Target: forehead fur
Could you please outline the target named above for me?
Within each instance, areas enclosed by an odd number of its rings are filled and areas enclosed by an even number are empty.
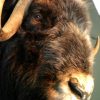
[[[85,7],[84,2],[83,0],[33,0],[33,3],[36,3],[41,5],[45,5],[49,6],[58,7],[62,8],[63,10],[67,8],[69,5],[70,7],[74,5],[78,5],[83,6],[84,5]],[[57,8],[57,10],[58,10],[58,9]],[[59,8],[59,10],[60,10],[60,9]]]
[[[49,4],[54,0],[35,0],[36,3],[45,4]]]
[[[34,2],[32,3],[38,4],[43,7],[45,8],[43,9],[48,9],[48,7],[50,11],[51,9],[53,13],[54,11],[53,15],[57,16],[57,20],[59,21],[60,20],[65,19],[69,21],[73,21],[80,29],[81,30],[85,32],[89,32],[91,27],[91,24],[89,16],[87,13],[87,4],[83,1],[85,0],[34,0]]]

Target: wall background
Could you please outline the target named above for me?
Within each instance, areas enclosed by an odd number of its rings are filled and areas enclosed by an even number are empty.
[[[96,41],[95,40],[95,37],[96,39],[98,35],[100,38],[100,17],[97,12],[95,6],[94,8],[94,4],[90,1],[90,5],[89,3],[90,9],[89,7],[92,22],[93,26],[92,25],[91,37],[94,37],[94,39],[92,38],[93,45]],[[94,68],[94,72],[95,86],[94,91],[92,97],[92,99],[90,100],[100,100],[100,48],[99,51],[96,57],[95,58]]]

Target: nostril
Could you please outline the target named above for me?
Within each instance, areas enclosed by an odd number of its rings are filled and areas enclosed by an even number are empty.
[[[84,93],[80,88],[79,90],[78,83],[77,79],[73,78],[68,82],[68,84],[72,92],[80,97],[82,100],[86,100],[84,99],[82,99],[83,97],[86,98],[85,97]]]

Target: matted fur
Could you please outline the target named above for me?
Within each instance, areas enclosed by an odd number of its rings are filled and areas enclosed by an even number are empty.
[[[82,0],[33,0],[32,4],[30,5],[29,9],[26,13],[23,23],[16,34],[10,39],[4,42],[0,43],[0,100],[51,100],[49,99],[54,97],[49,97],[49,93],[52,93],[51,94],[56,92],[49,92],[52,91],[52,87],[59,82],[60,78],[59,75],[65,78],[65,74],[71,73],[71,70],[77,71],[85,74],[86,75],[92,75],[91,71],[93,66],[92,47],[89,35],[89,34],[86,33],[89,32],[91,26],[90,23],[89,16],[87,13],[87,8],[86,3]],[[8,18],[17,0],[13,0],[16,1],[11,4],[13,5],[9,4],[12,2],[5,2],[5,8],[3,11],[2,26]],[[61,97],[57,97],[59,98],[53,99],[54,100],[62,100]],[[6,7],[10,7],[7,10]],[[63,97],[63,100],[67,100],[66,98],[64,99]],[[6,12],[8,16],[4,16],[6,15]]]

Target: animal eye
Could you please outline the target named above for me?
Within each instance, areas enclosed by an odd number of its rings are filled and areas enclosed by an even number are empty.
[[[41,20],[43,18],[41,14],[39,13],[37,14],[35,14],[34,17],[36,20]]]

